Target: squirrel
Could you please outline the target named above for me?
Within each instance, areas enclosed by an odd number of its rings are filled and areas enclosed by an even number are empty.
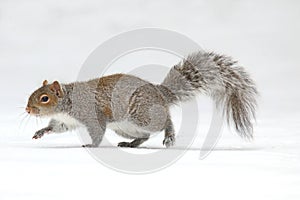
[[[200,93],[210,96],[218,107],[222,106],[228,123],[234,125],[236,131],[241,137],[249,139],[253,138],[253,122],[257,105],[256,99],[258,92],[254,82],[240,65],[230,57],[212,52],[196,52],[189,55],[177,64],[173,66],[161,84],[154,84],[130,74],[114,74],[82,82],[75,82],[68,84],[62,84],[56,81],[50,84],[45,80],[40,88],[33,92],[29,98],[26,110],[29,114],[38,117],[51,117],[48,126],[34,133],[33,139],[39,139],[47,133],[61,133],[85,126],[93,143],[82,145],[84,147],[99,147],[107,127],[123,137],[132,139],[132,142],[118,142],[118,147],[137,147],[148,140],[152,133],[164,131],[163,145],[170,148],[175,142],[175,133],[169,109],[173,104],[190,100]]]

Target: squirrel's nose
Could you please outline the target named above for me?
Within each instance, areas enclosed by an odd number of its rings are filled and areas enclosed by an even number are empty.
[[[29,115],[31,111],[32,110],[28,107],[26,107],[26,111]]]

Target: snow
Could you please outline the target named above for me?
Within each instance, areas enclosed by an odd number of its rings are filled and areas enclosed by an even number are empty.
[[[284,122],[271,119],[258,122],[256,141],[248,143],[240,139],[235,135],[225,130],[215,149],[204,160],[199,160],[200,150],[204,135],[200,133],[193,145],[176,163],[160,171],[144,175],[130,175],[115,171],[99,163],[84,149],[80,147],[80,140],[75,132],[53,135],[48,135],[39,140],[31,140],[34,131],[37,127],[32,119],[23,130],[18,133],[1,131],[0,141],[0,156],[1,164],[0,169],[1,185],[0,189],[1,199],[70,199],[97,198],[103,199],[112,198],[138,198],[151,199],[155,198],[194,199],[204,198],[211,199],[298,199],[300,194],[299,188],[300,164],[300,140],[299,127],[294,125],[295,118],[286,119],[281,129],[274,128],[269,125]],[[143,146],[148,147],[162,148],[161,140],[146,142]],[[111,131],[107,131],[108,137],[114,137],[116,141],[124,141]],[[141,148],[135,149],[135,153],[149,153],[150,149]],[[107,153],[118,150],[113,146],[109,147],[103,146],[108,149]],[[209,127],[203,126],[204,131]],[[41,123],[38,127],[42,127]]]
[[[39,1],[1,0],[0,5],[0,88],[1,92],[0,105],[0,200],[25,199],[131,199],[247,199],[300,199],[300,169],[300,96],[298,91],[300,59],[298,55],[300,27],[298,22],[300,2],[292,1],[203,1],[193,0],[188,2],[171,0],[161,1],[89,1],[80,0],[72,2],[52,0]],[[197,137],[192,146],[178,161],[168,167],[154,173],[139,175],[120,173],[97,162],[81,145],[80,140],[76,132],[53,135],[48,135],[39,140],[31,140],[35,131],[45,126],[48,120],[26,119],[22,121],[24,109],[29,94],[42,83],[44,79],[68,82],[75,80],[82,64],[90,53],[100,44],[116,34],[141,27],[159,27],[177,31],[189,37],[206,49],[231,55],[245,66],[257,83],[260,92],[258,118],[255,127],[255,140],[251,142],[244,141],[228,128],[224,127],[222,136],[214,150],[204,160],[199,160],[200,150],[209,127],[212,109],[210,100],[206,97],[198,97],[200,117]],[[144,144],[142,149],[124,150],[139,154],[145,154],[162,149],[162,133]],[[114,146],[102,145],[108,153],[118,150],[114,145],[123,140],[109,130],[106,135]],[[181,123],[180,109],[175,109],[172,115],[176,125]],[[163,58],[154,56],[164,64],[174,63],[174,58]],[[131,58],[126,60],[126,68],[129,62],[139,66],[141,59],[133,63]],[[118,71],[117,62],[112,71]],[[169,151],[181,151],[177,148]]]

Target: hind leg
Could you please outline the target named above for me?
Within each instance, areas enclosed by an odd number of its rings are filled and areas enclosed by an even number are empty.
[[[168,148],[174,145],[175,143],[175,133],[174,129],[173,124],[170,118],[168,120],[167,118],[165,132],[165,137],[163,141],[163,145],[164,145]]]
[[[122,142],[118,143],[118,147],[128,147],[133,148],[137,147],[147,140],[149,139],[147,138],[139,138],[135,139],[131,142]]]

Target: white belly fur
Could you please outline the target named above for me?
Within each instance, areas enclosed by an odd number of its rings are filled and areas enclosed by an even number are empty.
[[[149,136],[152,132],[147,131],[137,126],[137,125],[127,121],[128,120],[123,120],[125,121],[115,122],[114,122],[107,124],[107,128],[108,128],[117,132],[122,132],[134,138],[142,138],[149,137]],[[75,129],[79,127],[84,127],[84,125],[74,118],[66,114],[55,114],[57,115],[53,115],[52,118],[63,123],[71,130]],[[124,136],[123,134],[120,135]]]
[[[79,122],[79,121],[72,117],[66,114],[64,114],[60,113],[62,114],[57,114],[52,116],[52,118],[65,124],[69,129],[70,130],[76,129],[76,128],[84,126],[83,125],[83,124]]]
[[[118,122],[113,122],[108,124],[107,127],[108,128],[115,131],[117,132],[115,133],[122,132],[135,138],[139,138],[150,137],[148,136],[152,133],[150,132],[145,130],[130,122],[126,121],[122,121]],[[123,136],[125,135],[121,134],[119,134]]]

